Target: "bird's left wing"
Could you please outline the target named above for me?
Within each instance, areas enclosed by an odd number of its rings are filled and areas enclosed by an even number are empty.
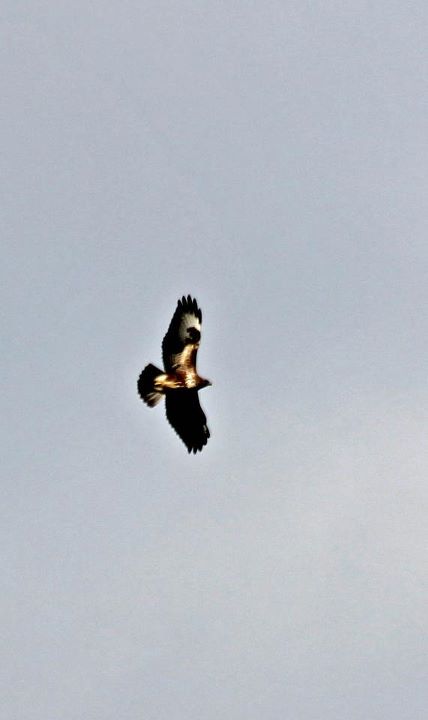
[[[203,448],[207,443],[210,433],[206,423],[206,417],[200,405],[197,390],[191,389],[181,389],[166,394],[166,415],[169,422],[186,446],[189,452],[195,453]]]
[[[190,368],[196,371],[196,358],[201,336],[202,313],[195,300],[189,294],[187,298],[183,296],[179,301],[167,332],[162,343],[162,349],[164,366],[167,371],[185,370]]]

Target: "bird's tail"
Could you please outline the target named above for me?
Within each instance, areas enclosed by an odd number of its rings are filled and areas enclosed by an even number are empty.
[[[138,387],[138,391],[142,399],[148,406],[153,407],[162,399],[162,393],[155,389],[155,381],[158,376],[164,374],[161,370],[152,364],[148,364],[139,376],[137,387]]]

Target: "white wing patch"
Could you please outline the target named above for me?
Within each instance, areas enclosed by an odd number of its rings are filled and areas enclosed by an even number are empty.
[[[195,340],[194,339],[191,332],[189,333],[190,328],[195,328],[200,334],[201,330],[201,324],[198,318],[195,314],[186,312],[182,317],[180,322],[179,333],[180,340],[184,343]]]

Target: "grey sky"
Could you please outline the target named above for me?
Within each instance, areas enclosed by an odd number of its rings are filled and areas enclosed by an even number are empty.
[[[14,2],[4,4],[2,15],[2,304],[6,340],[1,369],[5,448],[1,503],[3,680],[1,717],[7,720],[219,720],[423,720],[427,706],[427,384],[428,10],[425,2],[141,2]],[[161,341],[179,295],[195,294],[205,316],[199,370],[215,384],[200,394],[213,437],[200,455],[190,457],[165,420],[163,408],[147,409],[136,395],[136,379],[145,362],[159,362]]]

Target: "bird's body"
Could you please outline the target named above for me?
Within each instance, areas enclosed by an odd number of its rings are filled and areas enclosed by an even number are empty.
[[[198,391],[212,383],[198,375],[196,368],[196,358],[201,336],[202,313],[195,300],[189,295],[179,300],[168,330],[162,342],[162,351],[164,367],[163,371],[151,364],[147,365],[138,379],[138,390],[141,397],[146,404],[153,408],[165,395],[167,419],[190,451],[195,453],[203,448],[210,436],[205,415],[199,403]]]

